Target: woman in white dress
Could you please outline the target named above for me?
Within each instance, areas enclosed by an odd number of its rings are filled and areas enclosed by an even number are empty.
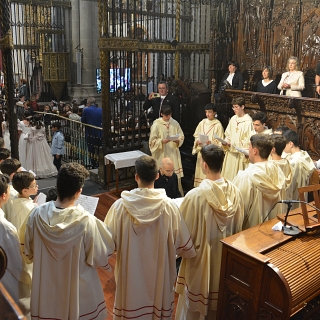
[[[304,90],[305,86],[305,81],[304,76],[302,71],[299,71],[298,58],[296,57],[291,56],[288,60],[287,65],[287,72],[284,72],[278,85],[278,89],[281,90],[279,95],[282,95],[285,90],[285,95],[288,96],[297,97],[301,97],[302,95],[302,91]]]
[[[2,123],[2,135],[4,140],[5,146],[5,147],[11,151],[10,135],[9,130],[8,116],[6,112],[4,115],[4,121]]]
[[[51,177],[57,175],[57,170],[53,163],[53,159],[50,150],[50,148],[47,142],[45,132],[45,128],[41,121],[41,115],[34,116],[35,124],[30,130],[28,137],[28,142],[27,149],[28,149],[26,161],[26,166],[28,170],[32,170],[36,175],[37,178],[46,178]]]
[[[18,122],[18,127],[19,143],[18,148],[19,146],[19,159],[21,163],[22,167],[23,167],[28,170],[26,162],[28,148],[27,150],[28,138],[28,136],[31,130],[30,119],[31,115],[29,111],[25,111],[23,116],[23,120]]]

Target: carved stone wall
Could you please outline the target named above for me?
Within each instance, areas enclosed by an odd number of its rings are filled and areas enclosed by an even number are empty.
[[[247,89],[254,89],[256,82],[261,79],[261,69],[266,65],[272,66],[274,70],[274,75],[277,79],[285,71],[287,59],[291,56],[297,56],[300,62],[300,69],[304,71],[306,80],[306,89],[302,96],[314,97],[314,87],[310,87],[314,83],[315,69],[320,57],[320,0],[229,0],[225,1],[215,0],[212,10],[212,38],[214,51],[212,55],[212,68],[219,71],[213,77],[217,78],[219,83],[221,75],[227,70],[227,62],[233,60],[238,61],[247,83]]]

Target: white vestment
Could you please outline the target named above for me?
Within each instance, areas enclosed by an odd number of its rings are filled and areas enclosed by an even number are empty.
[[[279,200],[288,200],[292,199],[294,183],[293,183],[295,176],[295,172],[294,168],[289,162],[287,159],[282,158],[281,160],[270,160],[278,165],[284,174],[285,178],[285,182],[284,187],[281,192],[281,199]],[[282,212],[285,213],[287,208],[287,204],[283,204],[282,207]],[[280,204],[277,206],[281,206]]]
[[[22,225],[29,214],[37,205],[31,198],[21,198],[17,197],[13,199],[12,198],[11,208],[11,212],[10,221],[8,216],[8,219],[16,228],[18,231]]]
[[[180,214],[179,210],[171,199],[166,196],[164,189],[137,188],[130,191],[123,191],[120,199],[114,203],[107,214],[105,221],[111,232],[116,245],[117,255],[115,271],[116,288],[114,310],[114,319],[133,319],[146,320],[163,318],[171,319],[174,307],[174,286],[176,279],[176,254],[186,258],[195,256],[195,252],[189,232]]]
[[[242,195],[244,203],[244,218],[243,229],[247,229],[263,222],[264,219],[269,220],[276,217],[277,214],[282,213],[281,206],[276,205],[270,214],[269,213],[272,208],[281,198],[281,194],[282,190],[285,186],[285,177],[280,167],[273,162],[269,161],[264,161],[251,164],[243,171],[239,171],[238,175],[234,178],[233,182],[239,189]]]
[[[184,140],[184,135],[182,130],[178,122],[172,118],[166,123],[162,118],[158,118],[153,122],[150,133],[149,144],[150,150],[154,159],[159,163],[161,159],[168,157],[173,161],[174,165],[174,170],[180,180],[183,176],[183,171],[179,147],[183,144]],[[179,144],[172,141],[165,144],[162,141],[162,139],[166,139],[167,135],[172,136],[179,134],[179,138],[176,139],[179,140]]]
[[[183,217],[190,232],[196,251],[196,256],[190,259],[182,259],[176,285],[176,292],[180,294],[176,314],[176,319],[182,320],[195,319],[205,319],[206,314],[210,320],[210,310],[216,310],[217,308],[220,274],[222,247],[220,240],[242,230],[242,226],[244,214],[244,207],[242,197],[240,191],[229,181],[225,179],[221,179],[216,181],[206,179],[201,182],[200,186],[189,191],[181,205],[180,210]]]
[[[16,229],[12,224],[5,219],[4,212],[0,208],[0,245],[4,250],[7,257],[7,267],[4,275],[1,279],[1,282],[9,293],[17,305],[18,305],[25,316],[30,320],[30,297],[31,279],[29,274],[20,249],[20,243]]]
[[[114,250],[114,244],[110,233],[102,222],[86,211],[79,205],[63,209],[56,208],[54,202],[52,201],[35,208],[30,214],[25,227],[25,236],[24,251],[26,255],[33,263],[33,273],[31,297],[31,313],[32,319],[52,319],[71,320],[106,319],[107,313],[103,292],[96,268],[101,267],[106,270],[111,270],[108,260]]]
[[[222,139],[224,138],[224,131],[220,121],[216,119],[210,120],[206,118],[201,121],[198,125],[193,135],[195,139],[192,151],[192,154],[197,154],[197,159],[195,172],[194,185],[195,187],[199,186],[202,181],[206,178],[205,174],[202,172],[201,163],[201,156],[200,149],[206,145],[201,144],[201,145],[197,144],[200,134],[206,135],[208,136],[208,140],[217,145],[221,146],[221,142],[220,142],[213,136],[216,135]]]
[[[19,193],[14,189],[11,183],[10,184],[10,197],[8,201],[2,207],[2,209],[5,215],[5,217],[8,221],[12,223],[13,218],[14,219],[15,214],[16,213],[12,212],[12,204],[14,199],[18,197]]]
[[[265,127],[264,130],[265,131],[263,131],[259,133],[258,133],[254,130],[251,131],[250,136],[250,137],[256,134],[262,134],[269,135],[273,134],[273,133],[272,129],[268,129],[268,127]]]
[[[250,137],[251,131],[253,130],[252,119],[247,113],[243,117],[239,117],[235,115],[231,118],[227,127],[225,131],[225,139],[230,142],[231,146],[226,148],[225,157],[222,170],[222,176],[227,179],[231,181],[237,174],[239,170],[243,170],[249,165],[249,161],[244,154],[236,150],[234,147],[235,146],[242,149],[249,149]]]
[[[294,167],[295,171],[295,176],[293,188],[293,193],[292,200],[299,200],[299,195],[298,188],[303,187],[309,185],[309,181],[312,174],[315,169],[316,169],[313,161],[309,155],[306,151],[301,150],[292,154],[287,158],[292,166]],[[293,204],[292,209],[299,207],[299,204]],[[305,196],[305,201],[307,201],[307,193]]]

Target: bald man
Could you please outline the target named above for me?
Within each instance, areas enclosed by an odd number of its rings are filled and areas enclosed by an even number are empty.
[[[156,181],[155,179],[154,187],[157,188],[164,188],[168,197],[171,198],[177,198],[181,197],[181,194],[178,187],[178,179],[177,175],[174,171],[174,165],[173,161],[169,158],[163,158],[160,163],[159,166],[159,177]]]

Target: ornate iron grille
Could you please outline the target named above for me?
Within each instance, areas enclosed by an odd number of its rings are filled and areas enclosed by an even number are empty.
[[[191,94],[187,87],[193,82],[203,82],[209,90],[210,84],[210,60],[209,54],[211,1],[169,0],[124,0],[99,0],[99,24],[100,38],[99,42],[101,70],[102,99],[104,114],[103,120],[105,139],[107,148],[127,146],[135,146],[143,140],[148,140],[148,129],[150,125],[142,108],[144,101],[150,92],[157,92],[157,84],[164,78],[169,84],[171,92],[180,98],[182,113],[185,102],[184,97]]]
[[[43,76],[45,72],[43,62],[43,53],[63,53],[67,52],[66,38],[65,33],[65,10],[71,6],[69,1],[55,0],[43,0],[39,1],[31,0],[11,0],[10,3],[11,10],[10,19],[14,49],[13,52],[13,73],[15,86],[18,88],[20,83],[20,79],[26,79],[28,86],[28,97],[33,92],[41,92],[41,101],[47,101],[56,98],[48,79],[44,80]],[[18,89],[15,96],[18,98]]]

